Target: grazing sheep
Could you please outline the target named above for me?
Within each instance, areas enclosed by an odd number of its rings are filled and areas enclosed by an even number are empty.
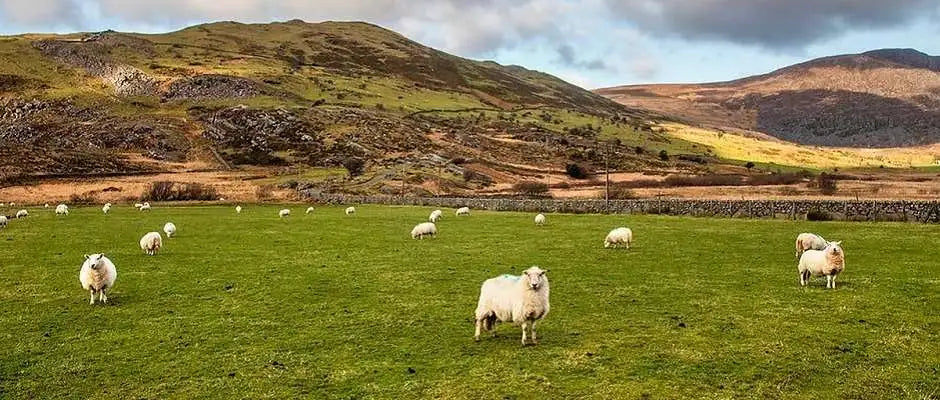
[[[242,208],[240,205],[235,207],[235,210],[237,214],[240,214],[242,210]]]
[[[171,222],[168,222],[164,225],[163,230],[168,238],[170,238],[174,235],[175,235],[177,229],[175,225]]]
[[[23,209],[16,212],[15,216],[17,219],[27,217],[29,214],[27,210]]]
[[[429,219],[429,221],[435,223],[439,221],[442,217],[442,213],[443,214],[441,210],[435,210],[430,214]]]
[[[540,226],[545,224],[546,223],[546,219],[545,215],[540,213],[541,214],[536,215],[534,220],[536,225]]]
[[[146,254],[151,255],[155,255],[158,250],[162,247],[162,239],[161,235],[157,232],[149,232],[143,236],[140,240],[140,245],[141,249],[145,251]]]
[[[456,216],[466,215],[468,216],[470,215],[470,211],[469,207],[462,207],[458,209],[457,209],[455,213]]]
[[[538,343],[535,330],[536,323],[544,318],[549,311],[549,281],[546,272],[535,265],[523,272],[522,276],[504,275],[486,280],[482,285],[477,308],[475,312],[475,340],[479,341],[481,330],[490,331],[495,328],[496,322],[509,322],[522,327],[522,346],[526,345],[526,329],[531,328],[531,338],[533,345]]]
[[[0,207],[5,207],[5,204],[4,203],[0,203]]]
[[[795,243],[796,251],[795,255],[798,259],[805,250],[821,250],[825,249],[828,243],[825,239],[818,235],[810,233],[802,233],[798,235]]]
[[[283,209],[279,211],[279,217],[282,218],[287,217],[289,216],[291,212],[290,209]]]
[[[63,204],[60,204],[56,206],[55,210],[55,214],[58,215],[67,215],[69,214],[69,210],[67,205]]]
[[[306,209],[305,214],[309,214],[315,211],[315,208],[311,206]]]
[[[44,206],[44,208],[48,208],[51,206],[47,203],[45,203]]]
[[[149,202],[144,202],[139,208],[140,211],[147,211],[151,210],[151,206]]]
[[[140,208],[144,205],[141,203],[136,203],[135,202],[134,207],[139,209]]]
[[[106,204],[102,207],[102,211],[104,214],[108,214],[111,208],[110,203],[107,204]]]
[[[827,288],[835,288],[836,284],[836,278],[844,269],[844,252],[841,247],[841,241],[837,242],[829,242],[827,246],[822,250],[807,250],[802,253],[798,266],[801,286],[805,286],[808,282],[810,276],[826,276],[827,280]]]
[[[352,206],[349,207],[345,209],[345,214],[348,215],[355,214],[356,212],[356,208]]]
[[[411,232],[412,239],[423,239],[424,236],[429,236],[434,237],[437,233],[437,229],[435,224],[431,222],[425,222],[419,224],[415,226]]]
[[[8,222],[8,218],[4,215],[0,215],[0,228],[2,228],[6,227]]]
[[[624,227],[620,227],[613,230],[605,237],[604,244],[605,248],[613,247],[615,248],[621,245],[625,245],[628,250],[632,242],[632,231],[628,228]]]
[[[90,292],[90,304],[94,305],[95,299],[95,294],[97,293],[101,302],[107,302],[107,293],[113,286],[117,276],[116,269],[113,263],[103,254],[84,255],[85,260],[81,268],[79,277],[82,287]]]

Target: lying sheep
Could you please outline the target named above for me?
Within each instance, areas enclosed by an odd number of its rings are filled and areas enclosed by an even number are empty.
[[[149,202],[144,202],[139,208],[140,211],[147,211],[151,210],[151,204],[150,206]]]
[[[242,208],[240,205],[235,207],[235,210],[237,214],[240,214],[242,210]]]
[[[151,255],[155,255],[157,251],[159,251],[162,246],[162,239],[161,235],[157,232],[149,232],[143,236],[140,240],[140,245],[141,249],[145,251],[146,254]]]
[[[356,208],[352,206],[349,207],[345,209],[345,214],[348,215],[355,214],[356,212]]]
[[[307,208],[305,214],[309,214],[315,211],[315,208],[311,206]]]
[[[522,346],[526,345],[526,329],[530,327],[532,344],[538,344],[535,328],[537,322],[545,318],[549,310],[549,281],[546,272],[535,265],[523,272],[522,276],[504,275],[486,280],[482,285],[477,308],[475,312],[475,340],[479,341],[481,330],[490,331],[494,329],[497,322],[509,322],[522,327]]]
[[[546,219],[545,215],[540,213],[536,215],[534,221],[536,225],[540,226],[545,224],[546,223]]]
[[[839,242],[829,242],[827,246],[822,250],[807,250],[802,253],[798,266],[801,286],[805,286],[811,276],[826,276],[827,280],[827,288],[835,288],[836,284],[836,278],[844,269],[844,252],[841,247],[841,241]]]
[[[97,293],[101,302],[107,302],[107,297],[106,293],[113,287],[117,275],[115,265],[103,254],[84,255],[85,260],[81,268],[79,277],[82,287],[90,292],[90,304],[94,305],[95,299],[95,294]]]
[[[411,237],[414,239],[423,239],[424,236],[429,236],[434,237],[437,233],[437,229],[435,224],[431,222],[425,222],[419,224],[415,226],[411,232]]]
[[[16,212],[15,216],[17,219],[27,217],[29,214],[27,210],[23,209]]]
[[[279,211],[279,217],[281,218],[288,217],[290,214],[290,209],[283,209]]]
[[[802,233],[798,235],[795,243],[796,253],[795,255],[798,259],[805,250],[821,250],[825,249],[828,243],[825,239],[818,235],[811,233]]]
[[[67,215],[69,214],[69,210],[67,205],[63,204],[60,204],[56,206],[55,210],[55,214],[58,215]]]
[[[429,217],[429,221],[434,223],[438,222],[442,217],[442,213],[443,214],[441,210],[433,210]]]
[[[168,222],[164,225],[163,230],[168,238],[171,238],[176,233],[177,229],[175,225],[171,222]]]
[[[457,216],[465,215],[468,216],[470,215],[470,211],[469,207],[462,207],[458,209],[457,209],[455,213],[456,217]]]
[[[6,227],[8,222],[8,218],[4,215],[0,215],[0,228],[2,228]]]
[[[605,238],[604,243],[605,248],[613,247],[615,248],[621,245],[625,245],[626,248],[629,249],[632,242],[632,231],[628,228],[624,227],[620,227],[612,230]]]

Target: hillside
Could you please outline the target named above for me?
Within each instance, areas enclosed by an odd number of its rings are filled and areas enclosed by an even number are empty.
[[[601,89],[596,92],[628,106],[655,111],[693,125],[720,130],[758,132],[788,141],[809,145],[860,147],[898,147],[940,143],[940,58],[909,49],[884,49],[864,53],[826,57],[783,68],[770,73],[727,82],[699,84],[634,85]]]

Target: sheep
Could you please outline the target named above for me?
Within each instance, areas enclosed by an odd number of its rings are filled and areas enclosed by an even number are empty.
[[[237,214],[240,214],[242,210],[242,208],[240,205],[235,207],[235,210]]]
[[[620,227],[612,230],[605,238],[604,243],[604,247],[607,248],[612,247],[616,248],[620,245],[625,245],[627,249],[629,249],[633,239],[632,235],[632,231],[628,228],[624,227]]]
[[[801,286],[805,286],[808,282],[810,276],[826,276],[827,280],[827,288],[835,289],[836,283],[836,277],[843,271],[845,266],[844,257],[844,252],[841,247],[841,241],[836,242],[829,242],[823,250],[807,250],[801,255],[798,267]]]
[[[106,204],[102,207],[102,211],[104,214],[108,214],[111,208],[111,206],[109,202],[108,204]]]
[[[134,207],[139,209],[140,208],[144,205],[141,203],[136,203],[135,202]]]
[[[168,222],[164,225],[163,230],[168,238],[170,238],[174,235],[175,235],[177,229],[175,225],[171,222]]]
[[[112,208],[112,204],[109,202],[104,205],[105,206],[106,206],[110,208],[111,206]]]
[[[84,255],[85,260],[81,268],[79,277],[82,288],[90,292],[90,304],[94,305],[95,299],[95,295],[97,292],[100,301],[106,303],[107,299],[106,293],[113,287],[117,274],[115,265],[103,254]]]
[[[431,222],[425,222],[419,224],[415,226],[411,232],[412,239],[423,239],[424,236],[429,236],[434,237],[437,233],[437,229],[435,224]]]
[[[45,203],[44,206],[44,208],[48,208],[51,206],[47,203]]]
[[[4,215],[0,215],[0,228],[2,228],[6,227],[8,222],[8,218]]]
[[[546,223],[546,219],[545,215],[540,213],[536,215],[534,221],[536,225],[540,226],[545,224]]]
[[[27,210],[23,209],[20,209],[15,215],[15,216],[17,219],[27,217],[29,214]]]
[[[149,202],[144,202],[139,208],[140,211],[147,211],[151,210],[151,206]]]
[[[281,218],[288,217],[290,214],[290,209],[283,209],[279,211],[279,217]]]
[[[469,207],[462,207],[458,209],[457,209],[455,213],[456,217],[457,216],[465,215],[468,216],[470,215],[470,211]]]
[[[345,214],[348,215],[355,214],[356,212],[356,208],[352,206],[349,207],[345,209]]]
[[[309,214],[315,211],[315,208],[311,206],[306,209],[305,214]]]
[[[67,205],[63,204],[60,204],[56,206],[55,210],[55,214],[58,215],[67,215],[69,214],[69,210]]]
[[[479,341],[481,330],[490,331],[494,329],[497,322],[509,322],[522,327],[522,345],[525,346],[527,340],[526,329],[530,327],[532,344],[538,344],[535,328],[537,322],[545,318],[549,310],[549,281],[545,271],[535,265],[523,272],[522,276],[504,275],[486,280],[481,287],[480,296],[475,313],[475,331],[474,340]]]
[[[157,232],[149,232],[141,238],[139,243],[142,250],[144,250],[147,255],[155,255],[158,250],[162,247],[162,239],[161,235]]]
[[[442,217],[442,213],[443,214],[441,210],[434,210],[430,215],[429,217],[429,221],[433,223],[434,223],[438,222]]]
[[[795,257],[799,258],[804,251],[809,250],[822,250],[826,248],[828,242],[821,236],[811,233],[800,233],[797,237],[795,244],[796,252]]]

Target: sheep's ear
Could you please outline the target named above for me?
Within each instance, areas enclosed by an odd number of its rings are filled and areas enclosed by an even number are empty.
[[[100,257],[104,257],[105,255],[105,253],[100,253]]]
[[[544,276],[544,274],[548,272],[548,270],[543,270],[540,272],[540,276]]]
[[[88,254],[84,254],[84,258],[87,259],[90,257]]]

